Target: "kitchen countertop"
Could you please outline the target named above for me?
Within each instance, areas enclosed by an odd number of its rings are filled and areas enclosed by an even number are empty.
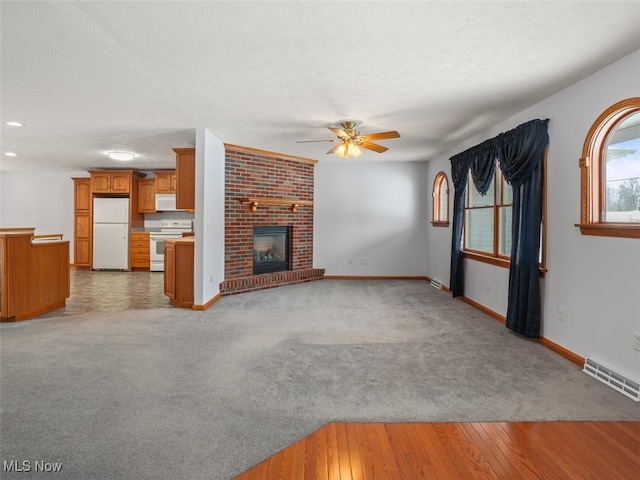
[[[173,244],[193,244],[195,240],[196,239],[192,236],[187,236],[189,237],[185,237],[166,239],[164,244],[168,243]]]
[[[158,232],[162,230],[158,227],[135,227],[137,228],[133,228],[130,230],[134,233],[149,233]]]

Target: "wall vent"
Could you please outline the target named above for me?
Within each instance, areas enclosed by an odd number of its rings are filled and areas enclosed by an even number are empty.
[[[606,384],[617,391],[636,401],[640,401],[640,385],[606,367],[592,359],[586,358],[583,371],[600,381]]]
[[[442,287],[442,285],[440,281],[433,279],[430,282],[431,286],[436,287],[434,288],[441,289]]]

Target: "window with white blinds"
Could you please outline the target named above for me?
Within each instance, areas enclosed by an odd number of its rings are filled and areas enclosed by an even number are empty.
[[[508,259],[511,253],[511,226],[512,204],[512,188],[504,179],[497,165],[494,176],[486,195],[481,195],[475,187],[469,173],[464,217],[464,250],[491,256]]]

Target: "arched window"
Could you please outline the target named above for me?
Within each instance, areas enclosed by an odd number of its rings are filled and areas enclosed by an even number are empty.
[[[432,224],[436,227],[447,227],[449,224],[449,189],[447,175],[443,172],[439,172],[436,176],[434,181],[432,197],[433,201],[432,206]]]
[[[602,113],[592,126],[587,135],[579,163],[581,174],[581,216],[579,225],[582,234],[591,235],[640,238],[640,97],[634,97],[614,104]]]

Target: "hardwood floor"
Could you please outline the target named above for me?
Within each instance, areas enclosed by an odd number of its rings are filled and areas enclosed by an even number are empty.
[[[302,479],[348,480],[487,479],[507,480],[546,479],[560,479],[627,480],[640,479],[640,422],[518,422],[514,423],[331,423],[262,462],[235,478],[235,480]]]

